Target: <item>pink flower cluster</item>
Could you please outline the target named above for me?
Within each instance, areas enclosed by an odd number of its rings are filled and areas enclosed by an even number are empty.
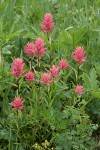
[[[75,89],[75,93],[81,95],[79,94],[83,94],[83,86],[79,85],[77,85]]]
[[[58,76],[59,67],[54,65],[50,68],[50,70],[49,71],[52,77],[55,78]]]
[[[42,74],[41,76],[40,83],[44,84],[48,86],[57,79],[58,79],[60,70],[63,70],[68,68],[69,66],[68,62],[66,60],[62,59],[58,62],[58,65],[53,65],[47,72]],[[28,43],[25,47],[24,51],[29,57],[35,56],[40,58],[44,56],[45,52],[48,49],[45,47],[44,40],[40,38],[37,38],[34,43]],[[9,73],[16,77],[21,77],[25,72],[24,68],[25,64],[21,58],[16,58],[12,64],[12,71]],[[43,20],[40,26],[42,27],[43,32],[47,33],[47,34],[52,31],[55,24],[53,20],[53,16],[49,13],[46,13],[44,16]],[[76,49],[75,49],[72,57],[78,64],[82,63],[86,61],[85,51],[84,51],[83,47],[76,47]],[[25,102],[19,97],[15,97],[13,101],[10,103],[9,103],[12,107],[13,105],[13,110],[23,110],[24,108],[23,103]],[[32,82],[35,78],[35,74],[31,71],[28,71],[25,76],[25,80],[32,83]],[[78,95],[80,95],[84,93],[84,89],[83,86],[79,85],[77,85],[75,89],[75,93]]]
[[[23,68],[25,64],[24,62],[23,64],[23,60],[19,58],[16,58],[13,63],[12,66],[12,71],[9,73],[16,77],[20,77],[24,74],[22,73],[25,73],[25,69],[24,71]],[[28,71],[30,72],[26,73],[25,77],[26,76],[25,78],[26,80],[31,82],[32,81],[34,80],[35,76],[35,75],[32,71]]]
[[[84,47],[77,47],[74,52],[73,54],[73,58],[77,63],[81,63],[86,61],[85,52],[83,48]]]
[[[12,66],[12,72],[9,73],[16,77],[21,77],[22,75],[25,71],[24,69],[23,71],[23,68],[25,64],[24,62],[23,64],[23,60],[19,58],[16,58],[13,63]]]
[[[35,55],[41,57],[44,55],[46,49],[48,48],[45,48],[44,43],[44,42],[41,38],[37,38],[35,42],[35,47],[36,47],[35,51]]]
[[[25,48],[24,52],[28,55],[31,56],[35,55],[36,56],[42,57],[44,55],[45,51],[47,48],[45,48],[44,43],[44,42],[41,38],[37,38],[34,44],[32,41],[32,43],[28,43],[25,47]],[[41,26],[42,30],[46,33],[47,33],[51,32],[53,28],[55,23],[53,21],[53,17],[50,13],[46,13],[44,16],[43,21],[40,26]]]
[[[50,13],[46,13],[44,16],[43,21],[40,26],[41,26],[42,30],[46,33],[47,33],[51,32],[55,24],[53,21],[53,17]]]
[[[61,70],[68,68],[68,66],[69,66],[67,61],[62,59],[59,61],[59,69],[63,69]]]
[[[24,103],[24,99],[23,101],[20,97],[17,97],[13,99],[15,100],[10,103],[9,104],[13,106],[13,110],[23,110],[24,108],[25,107],[21,105]]]
[[[26,75],[25,79],[30,82],[32,82],[34,80],[35,76],[35,75],[32,71],[28,71],[30,72],[26,73]]]
[[[24,51],[27,55],[32,56],[34,54],[35,50],[35,44],[33,43],[28,43],[25,47],[25,51]]]
[[[54,79],[58,79],[56,78],[60,75],[58,74],[60,70],[63,70],[68,68],[68,62],[65,60],[61,59],[59,62],[59,65],[57,66],[53,65],[48,71],[48,73],[44,73],[41,75],[41,79],[40,82],[44,84],[49,85],[54,81],[57,81]]]
[[[27,55],[32,56],[34,56],[32,55],[41,57],[44,55],[45,51],[47,48],[45,48],[44,42],[41,38],[37,38],[35,42],[36,43],[29,43],[25,46],[25,50],[24,51]]]
[[[43,73],[41,77],[41,78],[40,82],[47,85],[50,85],[51,81],[52,83],[51,78],[52,78],[51,74],[47,73]]]

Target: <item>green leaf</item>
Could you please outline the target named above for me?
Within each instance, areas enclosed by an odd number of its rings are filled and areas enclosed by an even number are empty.
[[[0,139],[4,139],[9,140],[9,131],[8,131],[5,129],[1,130],[0,131]]]
[[[98,92],[93,92],[95,91],[91,92],[92,96],[94,96],[94,97],[99,99],[100,97],[100,91]]]
[[[2,53],[5,54],[6,54],[10,55],[11,53],[11,51],[10,51],[13,46],[9,45],[6,46],[2,49]]]
[[[21,146],[19,146],[18,150],[26,150]]]
[[[82,76],[84,83],[85,90],[86,88],[88,91],[91,87],[90,86],[89,76],[85,73],[84,72]]]
[[[84,83],[84,87],[88,90],[90,90],[95,91],[93,90],[98,90],[99,86],[98,87],[98,82],[97,77],[96,70],[93,68],[90,73],[90,76],[89,76],[85,73],[84,72],[82,76]]]
[[[100,76],[100,63],[96,63],[95,66],[97,74]]]
[[[94,89],[98,89],[98,84],[97,77],[96,70],[93,68],[90,73],[90,80],[89,78],[91,88],[94,90]]]

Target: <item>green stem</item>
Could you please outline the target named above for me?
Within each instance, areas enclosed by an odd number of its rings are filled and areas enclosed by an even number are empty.
[[[74,33],[73,36],[73,50],[75,47],[74,37]]]
[[[38,109],[37,111],[38,107],[38,104],[37,106],[38,99],[36,95],[35,107],[35,112],[36,116],[35,114],[36,118],[37,121],[37,119],[38,113],[37,115]]]
[[[8,150],[11,150],[11,125],[10,127],[10,136],[9,141]]]
[[[17,81],[18,91],[18,96],[20,96],[20,79],[21,79],[20,77]]]
[[[74,102],[73,106],[75,106],[76,102],[76,97],[74,95]]]
[[[70,68],[75,72],[76,82],[77,84],[77,70],[76,70],[71,66],[68,67]]]
[[[38,55],[37,63],[39,73],[40,71],[40,57]]]
[[[40,58],[38,55],[37,63],[39,76],[40,76]],[[39,90],[40,93],[40,77],[39,78],[38,84]]]
[[[64,84],[66,84],[67,80],[66,75],[66,70],[63,70],[62,75]]]
[[[92,101],[92,99],[91,99],[85,103],[80,109],[83,109],[86,105]]]
[[[47,96],[46,101],[48,107],[50,104],[50,86],[48,84],[47,89]]]
[[[30,64],[30,70],[32,70],[32,59],[31,57]]]
[[[36,92],[35,97],[35,101],[34,105],[35,111],[35,118],[37,121],[38,117],[38,106],[40,99],[40,90],[39,92],[40,88],[39,87],[39,91],[37,88],[34,88],[34,92]]]
[[[50,92],[50,86],[47,86],[47,90],[48,96],[49,98]]]
[[[77,84],[76,82],[77,85],[79,81],[78,82],[80,73],[80,67],[79,69],[80,65],[78,63],[77,75],[77,82],[76,80]]]
[[[49,45],[49,47],[48,47],[50,51],[50,65],[52,65],[52,59],[53,61],[52,54],[53,56],[52,52],[51,45],[51,40],[48,32],[47,34],[47,38]]]
[[[74,102],[73,106],[74,106],[80,102],[80,98],[82,98],[77,96],[75,97],[74,98]]]
[[[51,107],[55,99],[55,95],[51,92],[55,91],[55,85],[54,80],[52,84],[53,85],[48,86],[48,92],[49,104],[49,109]]]
[[[49,42],[49,34],[47,32],[47,38]]]
[[[19,131],[18,118],[18,110],[17,112],[17,116],[16,125],[17,129],[16,142],[16,150],[18,150],[18,143],[17,145],[18,141],[18,135]]]
[[[79,76],[80,72],[79,65],[78,66],[78,72],[77,76]]]
[[[33,106],[34,108],[33,104],[34,100],[33,101],[34,95],[35,92],[37,92],[33,89],[36,89],[35,85],[31,85],[30,89],[32,93],[32,96],[30,98],[30,102],[31,110],[29,111],[33,111]]]

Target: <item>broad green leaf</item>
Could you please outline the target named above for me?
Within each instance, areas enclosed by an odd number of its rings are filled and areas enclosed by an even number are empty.
[[[21,146],[19,146],[18,150],[26,150]]]
[[[9,131],[5,130],[7,129],[4,129],[0,130],[0,139],[4,139],[9,140]]]
[[[96,98],[100,99],[100,91],[98,92],[93,92],[95,91],[91,92],[92,96],[94,96]]]
[[[90,80],[89,78],[91,89],[92,87],[92,90],[98,89],[98,82],[97,77],[96,70],[93,68],[90,73]]]
[[[100,76],[100,63],[96,63],[95,66],[97,74]]]
[[[88,91],[91,87],[90,86],[89,76],[85,73],[84,72],[82,76],[84,83],[85,90],[86,88]]]
[[[92,91],[97,90],[98,90],[99,86],[98,88],[98,82],[97,77],[96,70],[93,68],[90,73],[90,76],[89,76],[85,73],[84,72],[82,76],[84,83],[84,87],[88,90],[94,90]]]

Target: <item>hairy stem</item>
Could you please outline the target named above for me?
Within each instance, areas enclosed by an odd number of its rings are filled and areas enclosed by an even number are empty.
[[[40,57],[38,55],[37,63],[39,73],[40,71]]]
[[[17,82],[18,88],[18,97],[20,94],[20,77]]]
[[[18,111],[16,112],[17,114],[16,119],[17,117],[16,122],[17,131],[16,140],[16,150],[18,150],[18,143],[17,145],[18,141],[18,137],[19,131],[18,118]]]
[[[11,125],[10,127],[10,136],[9,141],[8,150],[11,150]]]
[[[47,37],[49,45],[49,47],[48,47],[50,51],[50,65],[52,65],[53,58],[52,57],[53,53],[52,55],[51,43],[51,40],[49,34],[47,32]]]
[[[32,70],[32,59],[31,57],[30,64],[30,70]]]
[[[77,74],[77,80],[76,83],[77,81],[76,85],[77,83],[78,85],[79,81],[80,69],[80,67],[79,69],[80,65],[78,65]]]

